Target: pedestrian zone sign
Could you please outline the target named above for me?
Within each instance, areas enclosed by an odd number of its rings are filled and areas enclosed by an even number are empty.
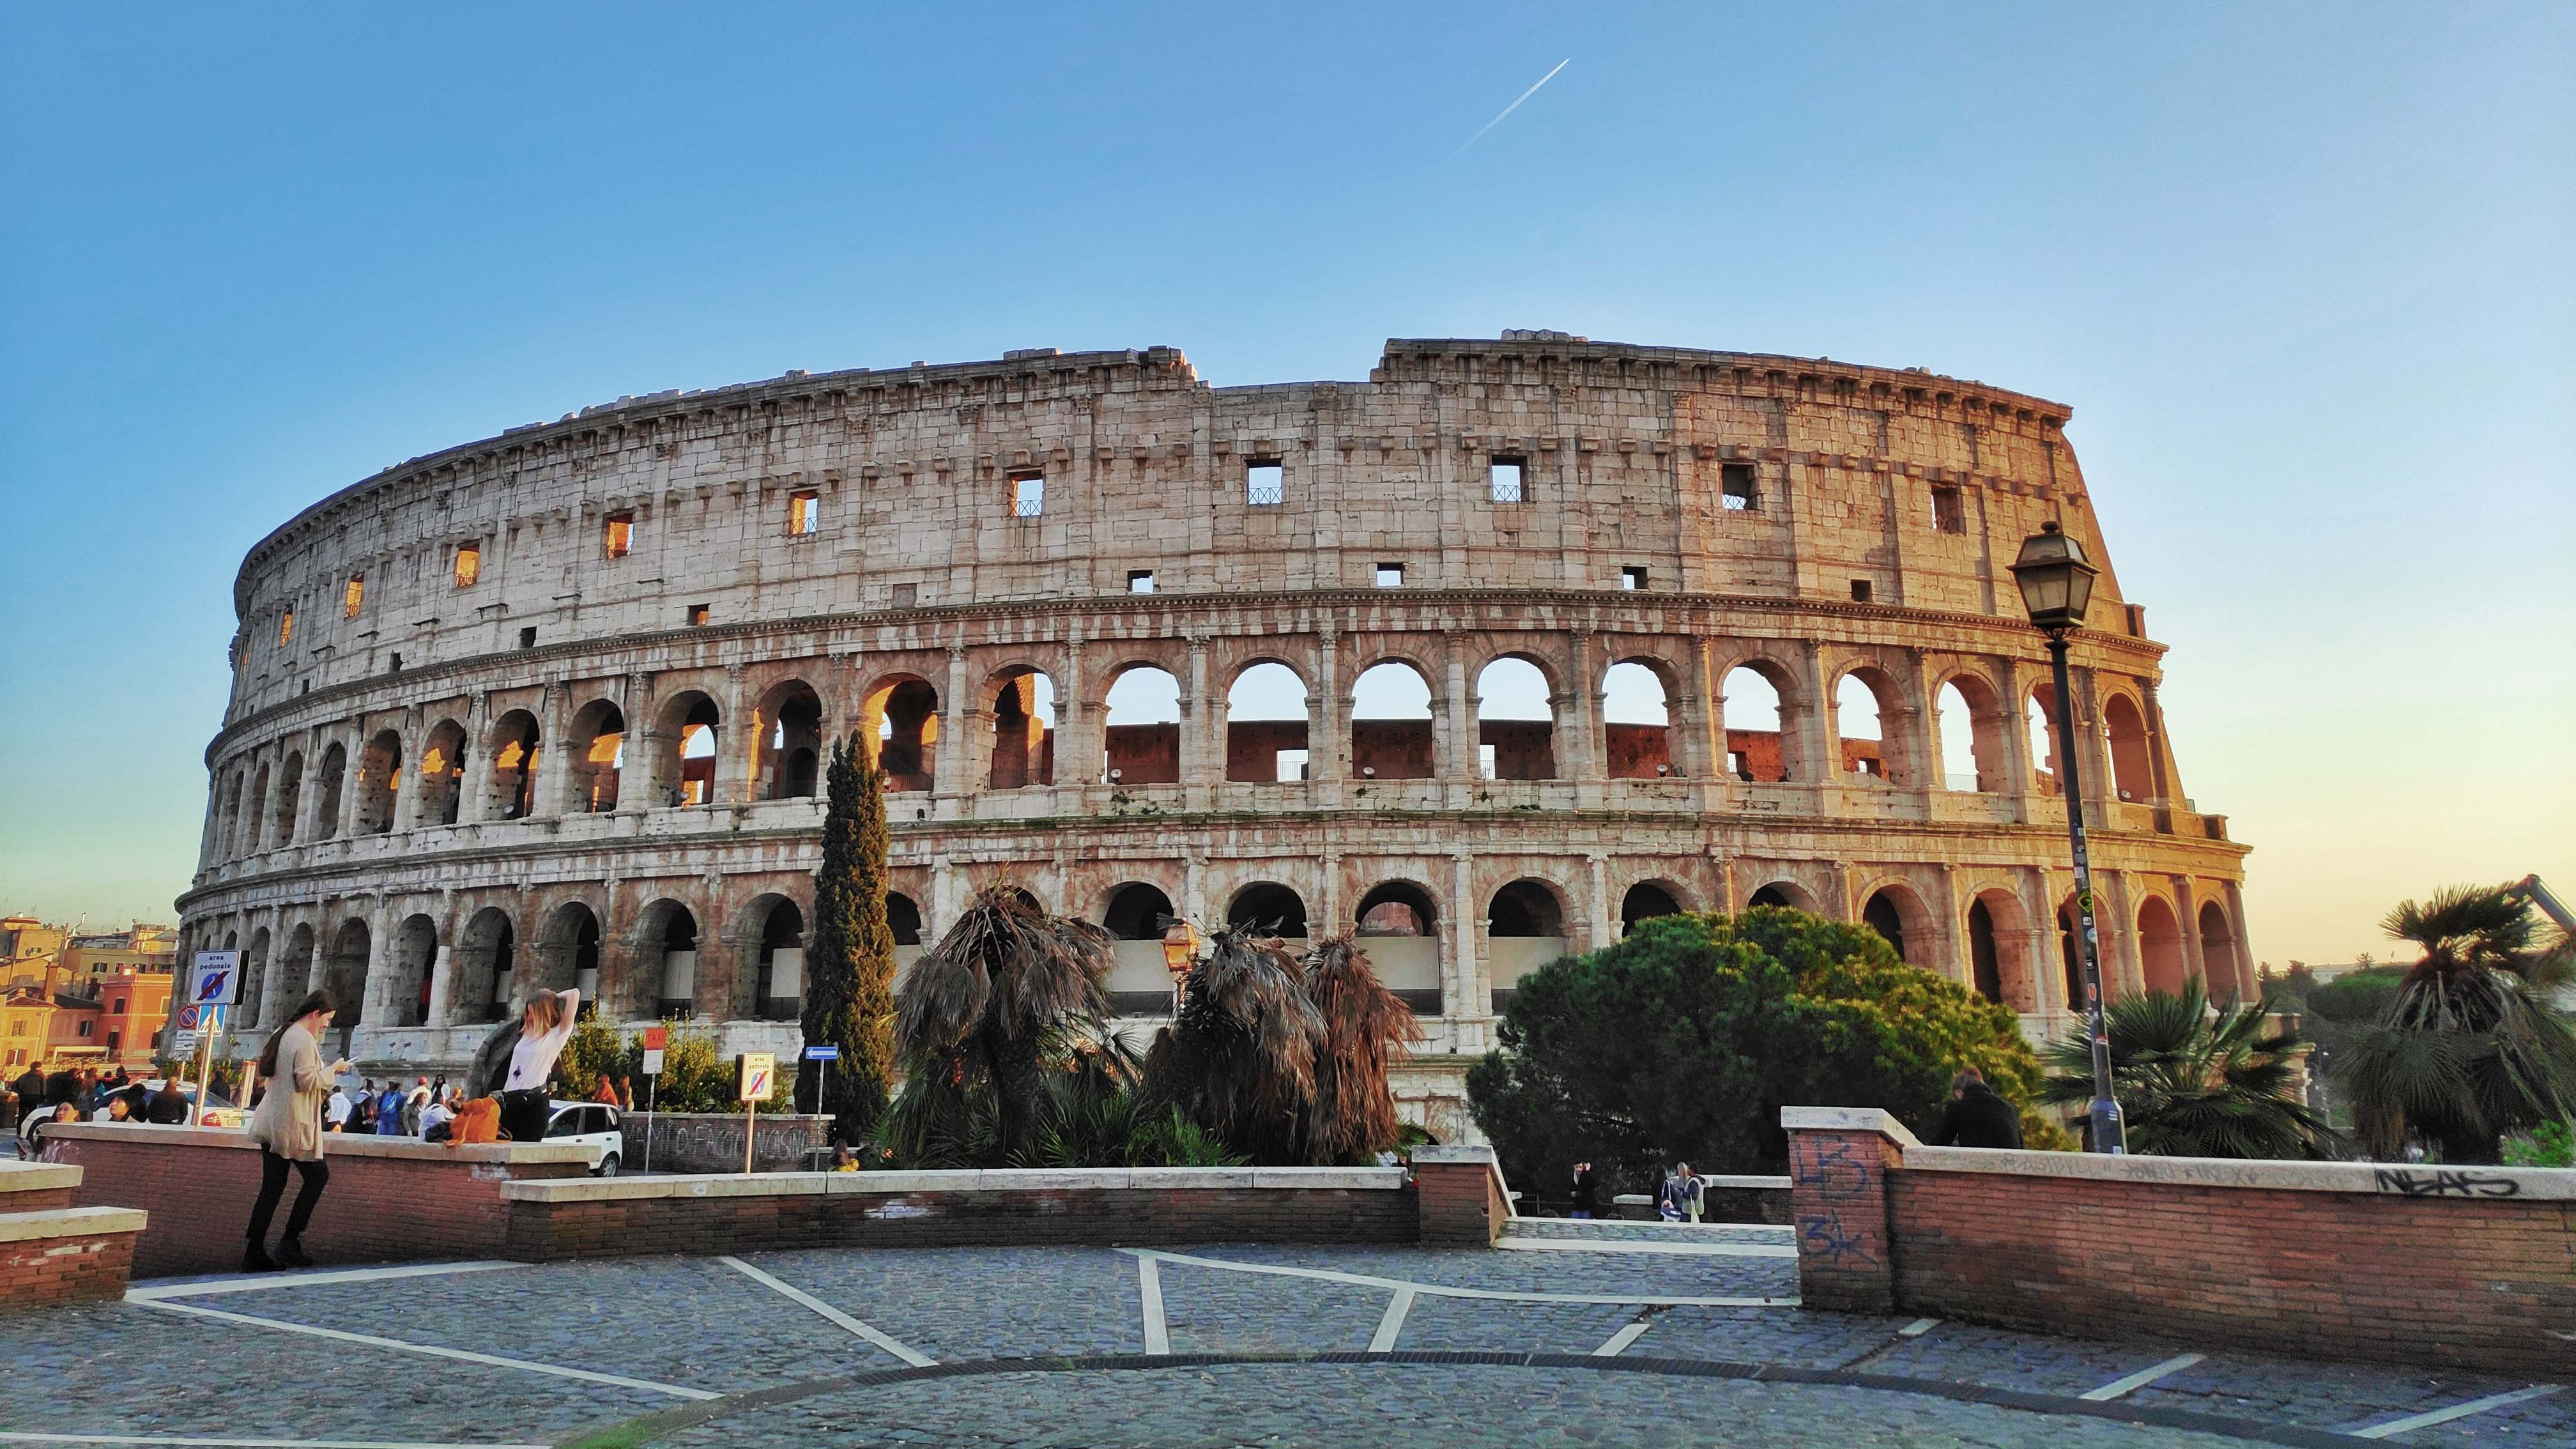
[[[775,1054],[767,1052],[746,1052],[739,1057],[739,1088],[738,1099],[745,1102],[754,1102],[766,1099],[771,1093],[775,1076]]]
[[[806,1045],[803,1054],[805,1059],[815,1061],[837,1061],[840,1057],[840,1048],[833,1044]]]
[[[240,956],[237,951],[207,951],[194,954],[184,1005],[228,1005],[238,1001],[240,986],[239,973]]]

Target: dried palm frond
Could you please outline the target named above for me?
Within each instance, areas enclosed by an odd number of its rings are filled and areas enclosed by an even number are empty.
[[[1317,941],[1305,959],[1305,991],[1324,1021],[1326,1048],[1317,1073],[1316,1102],[1310,1126],[1309,1156],[1319,1163],[1363,1161],[1396,1145],[1401,1130],[1388,1080],[1389,1068],[1406,1060],[1408,1045],[1422,1036],[1411,1007],[1379,981],[1364,951],[1350,935]]]
[[[1305,1162],[1306,1118],[1316,1090],[1318,1065],[1326,1048],[1324,1022],[1305,993],[1299,966],[1279,938],[1232,929],[1216,932],[1186,978],[1182,1003],[1173,1027],[1160,1036],[1147,1060],[1147,1095],[1153,1106],[1171,1105],[1258,1163]]]

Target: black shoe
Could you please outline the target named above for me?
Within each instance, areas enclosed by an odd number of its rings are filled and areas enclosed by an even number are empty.
[[[290,1236],[280,1240],[275,1256],[276,1262],[286,1267],[299,1269],[313,1267],[313,1262],[301,1247],[299,1238]]]
[[[243,1258],[241,1271],[248,1273],[277,1271],[281,1267],[280,1263],[271,1257],[259,1242],[253,1241],[248,1244]]]

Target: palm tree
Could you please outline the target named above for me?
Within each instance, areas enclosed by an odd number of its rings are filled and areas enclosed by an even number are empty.
[[[1051,1073],[1120,1070],[1118,1057],[1101,1053],[1113,1036],[1104,984],[1111,965],[1111,937],[1091,923],[1047,915],[1007,887],[982,891],[939,942],[916,962],[896,1000],[896,1038],[908,1080],[892,1111],[889,1146],[900,1161],[1005,1161],[1026,1158],[1048,1108]]]
[[[2193,977],[2179,994],[2156,991],[2114,999],[2105,1009],[2115,1095],[2122,1109],[2130,1151],[2153,1155],[2237,1158],[2326,1158],[2334,1136],[2324,1116],[2291,1095],[2304,1070],[2300,1057],[2311,1044],[2294,1028],[2276,1030],[2267,1025],[2268,1005],[2233,1002],[2212,1012],[2200,978]],[[2041,1100],[2065,1105],[2092,1100],[2090,1045],[2077,1038],[2050,1043],[2041,1054],[2052,1073],[2041,1085]]]
[[[1216,932],[1184,980],[1182,1002],[1172,1026],[1160,1032],[1147,1058],[1144,1095],[1153,1112],[1171,1106],[1259,1164],[1293,1164],[1307,1162],[1310,1114],[1328,1041],[1324,1019],[1306,994],[1299,964],[1277,937],[1230,928]]]
[[[1304,990],[1324,1021],[1326,1046],[1318,1065],[1314,1111],[1310,1123],[1308,1155],[1316,1163],[1365,1163],[1398,1143],[1400,1129],[1388,1080],[1389,1067],[1406,1059],[1406,1047],[1422,1035],[1410,1006],[1378,980],[1366,955],[1349,935],[1327,938],[1315,944],[1305,960]]]
[[[2436,1143],[2448,1163],[2496,1163],[2505,1132],[2576,1118],[2576,1030],[2548,1004],[2550,993],[2570,979],[2569,941],[2545,941],[2527,900],[2506,888],[2451,887],[2422,902],[2406,901],[2382,921],[2383,932],[2422,949],[2377,1021],[2359,1032],[2340,1056],[2341,1074],[2365,1148],[2375,1157],[2399,1156],[2411,1133]]]

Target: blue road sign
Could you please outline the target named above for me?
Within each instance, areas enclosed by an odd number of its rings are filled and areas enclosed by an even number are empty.
[[[805,1046],[803,1054],[807,1060],[830,1061],[839,1059],[841,1054],[838,1045],[821,1044]]]

